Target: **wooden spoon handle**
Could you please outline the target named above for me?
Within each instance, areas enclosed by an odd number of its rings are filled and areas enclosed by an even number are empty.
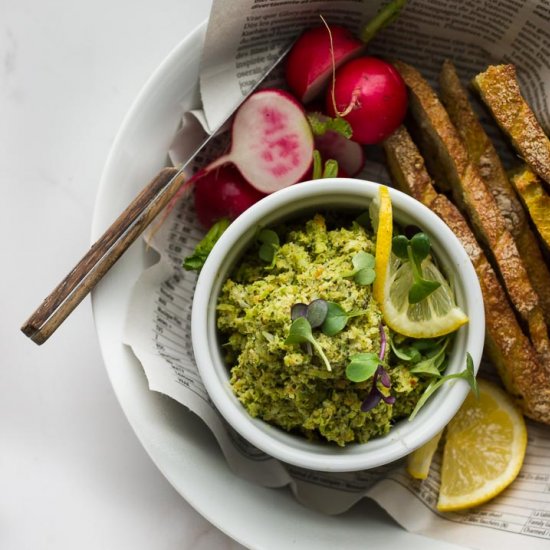
[[[184,182],[185,174],[176,168],[163,168],[140,193],[99,239],[92,245],[90,249],[69,273],[33,313],[21,328],[22,332],[37,344],[41,344],[46,341],[127,249],[169,202]]]

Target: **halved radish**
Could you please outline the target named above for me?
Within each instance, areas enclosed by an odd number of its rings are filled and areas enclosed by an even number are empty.
[[[315,143],[315,147],[320,153],[324,160],[333,159],[338,162],[339,172],[339,177],[345,177],[340,175],[342,173],[353,177],[361,171],[365,163],[365,156],[363,148],[360,144],[347,138],[339,132],[329,130],[322,134],[314,136]],[[317,117],[322,120],[328,118],[316,112]]]
[[[271,193],[300,181],[311,165],[314,146],[313,136],[303,108],[289,93],[276,89],[265,89],[252,94],[242,105],[236,113],[232,127],[232,141],[230,151],[209,165],[207,171],[227,163],[235,164],[244,178],[255,188],[262,193]]]
[[[319,26],[305,31],[293,46],[288,56],[286,64],[286,82],[302,103],[307,103],[321,93],[331,78],[332,72],[331,40],[329,32],[325,26]],[[341,26],[331,25],[330,30],[334,55],[334,67],[338,67],[348,60],[361,54],[364,44],[353,36],[350,31]]]

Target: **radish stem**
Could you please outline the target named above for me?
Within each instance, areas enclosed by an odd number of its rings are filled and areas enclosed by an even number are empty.
[[[391,23],[396,19],[403,8],[406,4],[408,0],[393,0],[389,4],[379,11],[379,12],[373,19],[368,22],[361,32],[360,38],[366,45],[376,34],[376,33]]]

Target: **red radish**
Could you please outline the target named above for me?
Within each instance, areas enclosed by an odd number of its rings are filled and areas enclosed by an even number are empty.
[[[331,116],[336,116],[335,106],[338,111],[351,125],[353,132],[352,140],[365,144],[378,143],[390,135],[401,123],[404,119],[407,107],[407,92],[403,80],[396,69],[390,64],[374,57],[363,57],[348,62],[337,71],[335,79],[334,92],[334,100],[331,86],[327,91],[326,100],[327,110]]]
[[[333,159],[338,162],[339,172],[338,177],[345,177],[340,175],[341,172],[351,176],[357,175],[361,170],[365,163],[365,157],[363,147],[358,143],[347,138],[339,132],[333,131],[328,131],[323,134],[315,136],[315,147],[320,153],[323,159]]]
[[[220,167],[204,173],[199,173],[193,178],[195,185],[194,203],[198,220],[205,228],[209,228],[217,221],[222,218],[234,219],[253,204],[265,196],[247,183],[234,165],[227,164]]]
[[[246,181],[259,191],[265,193],[271,193],[300,181],[311,165],[314,145],[313,136],[303,108],[288,92],[275,89],[265,89],[252,94],[241,106],[235,116],[232,127],[232,141],[229,153],[219,158],[207,167],[208,171],[227,163],[235,164]]]
[[[289,53],[286,66],[286,79],[289,86],[302,103],[307,103],[321,93],[328,83],[332,75],[333,65],[331,53],[331,44],[329,32],[325,26],[320,26],[305,31],[296,42]],[[365,45],[351,34],[346,28],[332,24],[329,31],[332,36],[332,45],[334,53],[334,66],[338,67],[351,58],[360,54]]]

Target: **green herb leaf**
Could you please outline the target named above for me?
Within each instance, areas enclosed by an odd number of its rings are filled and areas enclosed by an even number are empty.
[[[356,271],[366,268],[374,268],[375,264],[375,257],[371,254],[363,251],[359,251],[352,259],[352,263]]]
[[[199,271],[204,264],[210,252],[215,244],[228,227],[231,222],[226,218],[222,218],[212,226],[201,241],[196,246],[192,254],[184,259],[182,266],[187,270],[194,270]]]
[[[365,268],[360,270],[356,273],[354,277],[354,281],[358,284],[364,286],[369,285],[373,283],[376,275],[374,269],[370,268]]]
[[[375,278],[375,273],[374,269],[375,263],[375,258],[372,254],[362,251],[361,251],[352,258],[352,263],[354,268],[352,271],[346,272],[342,275],[344,278],[353,277],[356,283],[362,285],[372,284]]]
[[[327,316],[328,310],[328,303],[324,300],[320,299],[316,299],[311,302],[307,307],[306,317],[310,324],[312,328],[316,328],[321,326],[325,320]]]
[[[323,170],[321,154],[316,148],[313,152],[313,161],[312,180],[321,179]]]
[[[340,117],[331,118],[318,112],[310,113],[306,115],[312,131],[315,136],[320,136],[329,131],[337,132],[349,140],[352,136],[352,128],[348,121]]]
[[[350,381],[358,383],[366,381],[373,376],[377,369],[380,362],[378,356],[374,353],[359,353],[350,357],[350,362],[346,368],[346,376]]]
[[[292,324],[289,330],[289,333],[285,341],[285,344],[299,344],[309,342],[313,339],[312,330],[310,325],[306,318],[302,317],[298,317]]]
[[[257,236],[257,240],[261,243],[258,253],[260,259],[266,263],[273,264],[277,250],[280,246],[280,242],[279,237],[275,231],[265,228],[260,230]]]
[[[323,361],[328,371],[332,371],[330,363],[321,346],[313,336],[312,332],[312,328],[308,320],[304,317],[298,317],[292,324],[289,330],[289,333],[285,341],[285,344],[295,344],[310,343],[317,352]]]
[[[408,300],[410,304],[415,304],[420,302],[426,298],[441,286],[441,282],[437,281],[422,279],[415,281],[409,290],[408,296]]]
[[[465,378],[477,399],[479,399],[479,388],[475,374],[473,360],[468,351],[467,353],[467,364],[466,371],[467,369],[467,374]]]
[[[371,223],[370,212],[366,211],[362,213],[355,219],[356,223],[362,227],[369,230],[371,229]]]
[[[327,302],[328,308],[327,315],[321,327],[323,333],[328,336],[334,336],[344,329],[347,323],[349,317],[346,311],[338,304],[334,302]]]
[[[257,238],[260,243],[272,245],[278,247],[280,246],[280,240],[278,234],[274,231],[270,229],[264,228],[259,231]]]
[[[392,239],[392,252],[400,259],[404,260],[408,259],[408,251],[409,241],[406,236],[402,235],[398,235]]]
[[[430,241],[428,237],[425,233],[421,232],[414,235],[410,241],[410,245],[413,253],[417,261],[420,262],[428,256],[430,252]]]
[[[323,169],[322,179],[330,178],[334,178],[337,177],[339,168],[338,166],[338,162],[336,160],[332,159],[328,159],[325,163],[324,170]]]
[[[429,384],[419,400],[413,411],[409,417],[409,421],[412,420],[421,409],[434,392],[446,382],[453,379],[462,379],[466,380],[477,399],[479,396],[479,391],[477,382],[474,371],[473,361],[470,354],[467,352],[466,364],[466,368],[459,373],[446,375],[438,379],[435,379]]]
[[[438,377],[440,376],[440,372],[432,360],[428,359],[427,360],[421,361],[415,365],[409,371],[414,374],[421,374],[434,376]]]

